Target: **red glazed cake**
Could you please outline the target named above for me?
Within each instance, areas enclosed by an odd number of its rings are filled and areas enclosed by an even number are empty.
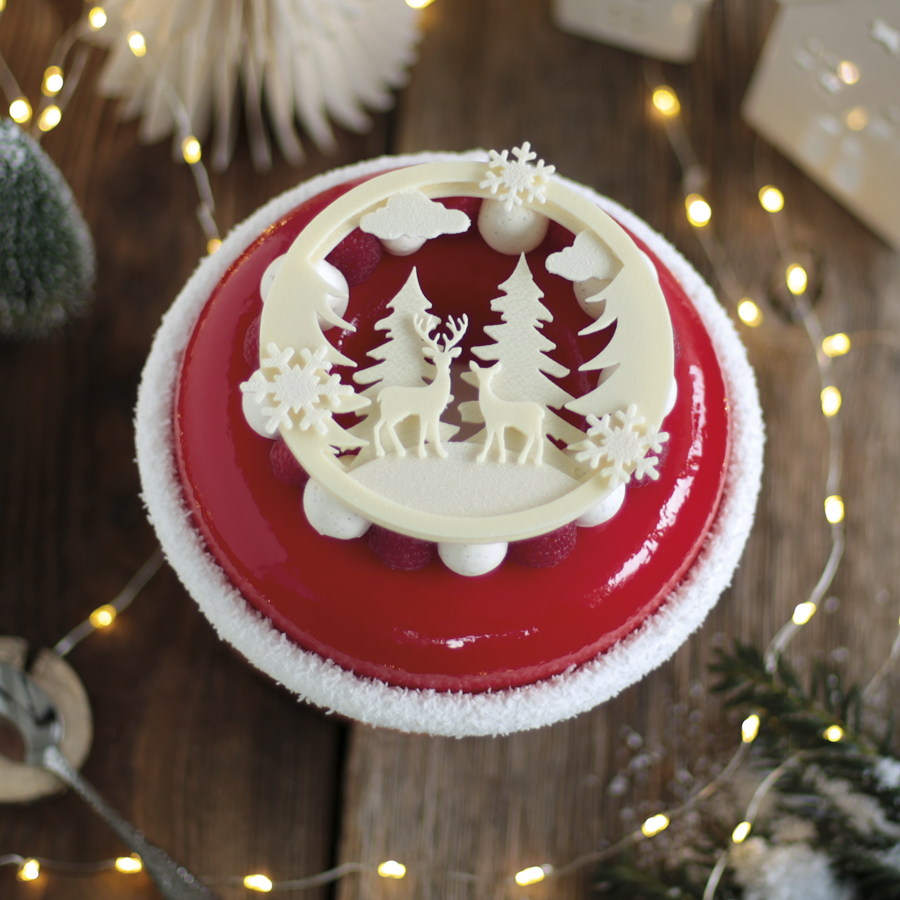
[[[730,323],[701,279],[656,233],[616,204],[556,175],[524,145],[509,152],[384,158],[327,174],[278,198],[237,229],[198,269],[164,320],[147,365],[138,404],[138,454],[147,506],[168,558],[217,631],[260,668],[311,702],[372,724],[438,734],[495,734],[539,726],[590,709],[658,665],[696,628],[731,578],[752,521],[761,468],[762,429],[753,378]]]

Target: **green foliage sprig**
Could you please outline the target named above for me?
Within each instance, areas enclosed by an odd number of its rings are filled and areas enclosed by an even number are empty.
[[[701,824],[680,839],[690,841],[693,853],[653,854],[652,863],[634,857],[633,849],[604,863],[594,881],[594,895],[612,900],[701,900],[715,862],[726,854],[727,864],[714,894],[720,900],[768,897],[759,872],[747,874],[750,855],[754,866],[763,868],[781,854],[782,866],[787,853],[817,865],[834,897],[854,897],[860,900],[898,900],[900,896],[900,761],[890,752],[894,731],[894,713],[889,713],[886,720],[867,715],[864,693],[857,685],[845,687],[839,673],[823,663],[815,666],[806,687],[788,662],[779,656],[774,667],[767,667],[764,654],[754,646],[737,643],[729,650],[722,650],[710,669],[718,679],[711,690],[724,696],[725,707],[760,716],[760,726],[750,754],[750,765],[758,772],[780,770],[774,783],[774,808],[753,825],[752,838],[744,846],[733,843],[721,821],[697,804]],[[781,884],[777,897],[801,900],[814,895],[815,885],[807,884],[803,889],[814,893],[790,893],[790,885]],[[732,827],[744,819],[744,811],[734,808]],[[838,733],[827,729],[840,727],[840,740],[832,740]],[[678,833],[668,836],[669,843],[678,839]],[[751,887],[747,878],[758,879]],[[692,854],[693,862],[682,862]]]

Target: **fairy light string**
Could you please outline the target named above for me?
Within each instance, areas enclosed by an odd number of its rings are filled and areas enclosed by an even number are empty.
[[[834,336],[826,338],[808,297],[809,277],[805,268],[796,260],[784,213],[785,199],[783,193],[773,184],[764,184],[757,193],[760,204],[769,215],[794,312],[803,325],[813,346],[821,384],[820,401],[829,432],[826,492],[823,503],[825,517],[830,526],[831,549],[821,575],[806,601],[796,607],[792,619],[780,629],[766,650],[766,667],[769,672],[774,672],[779,657],[802,626],[809,621],[828,590],[838,569],[845,545],[843,499],[840,493],[843,437],[839,415],[842,399],[834,377],[832,357],[848,351],[850,343]],[[721,286],[734,305],[739,319],[750,327],[758,327],[763,321],[762,311],[738,279],[711,224],[713,213],[710,204],[699,192],[708,182],[708,173],[700,164],[681,121],[681,104],[674,89],[661,83],[657,68],[649,63],[645,68],[645,79],[650,89],[652,105],[662,121],[671,147],[682,169],[686,214]]]
[[[142,589],[161,567],[164,557],[161,549],[157,548],[151,556],[131,579],[114,600],[95,609],[87,618],[68,633],[52,648],[59,657],[65,657],[76,645],[93,632],[110,626],[118,615],[128,607]]]
[[[39,143],[43,135],[59,125],[84,71],[92,45],[82,43],[75,53],[71,66],[67,69],[66,60],[73,49],[90,33],[109,27],[108,17],[102,6],[88,3],[79,19],[60,35],[53,49],[41,81],[41,98],[36,111],[16,80],[5,60],[0,53],[0,86],[9,104],[9,116],[23,128],[30,128],[31,136]],[[205,235],[207,253],[213,253],[222,245],[221,237],[215,218],[215,203],[207,170],[202,161],[202,145],[194,134],[190,117],[181,98],[170,82],[152,61],[144,35],[136,28],[125,24],[120,36],[148,74],[161,88],[176,122],[176,143],[181,157],[190,167],[199,199],[196,215]],[[0,0],[0,20],[6,4]]]
[[[190,115],[177,92],[163,75],[148,54],[144,36],[133,29],[127,37],[129,47],[147,73],[149,78],[160,83],[176,123],[176,144],[180,147],[181,155],[190,168],[200,200],[196,214],[206,236],[208,253],[214,253],[221,245],[221,238],[215,219],[215,203],[207,170],[202,161],[202,149],[200,141],[194,136]]]
[[[842,465],[841,395],[836,383],[832,360],[848,353],[855,343],[881,342],[900,350],[900,337],[877,332],[825,335],[808,297],[809,277],[793,252],[784,215],[785,197],[775,185],[765,184],[759,190],[759,202],[769,215],[794,310],[813,346],[821,384],[820,403],[828,431],[828,463],[823,511],[830,528],[831,550],[819,577],[806,600],[797,604],[789,621],[775,634],[765,651],[766,668],[772,672],[792,638],[811,620],[836,575],[844,550],[844,503],[840,493]],[[681,102],[672,88],[658,82],[650,68],[645,70],[655,113],[662,119],[670,145],[682,169],[685,213],[726,295],[732,300],[737,317],[750,328],[763,324],[763,311],[735,275],[713,226],[714,211],[703,193],[709,180],[707,171],[700,165],[681,121]],[[502,880],[500,884],[523,887],[566,875],[609,858],[642,841],[650,840],[728,783],[742,765],[761,728],[760,716],[754,712],[740,723],[740,742],[720,773],[681,803],[648,817],[641,826],[606,848],[586,853],[561,866],[531,865]],[[407,874],[407,865],[392,859],[377,863],[348,862],[309,877],[277,881],[263,873],[203,879],[207,884],[238,885],[256,893],[299,890],[332,883],[350,875],[367,873],[387,879],[402,880]],[[799,751],[768,773],[757,787],[739,822],[732,828],[730,845],[719,852],[703,892],[703,900],[713,900],[734,848],[751,834],[762,802],[788,770],[827,751]],[[185,161],[191,166],[201,201],[197,214],[207,235],[209,253],[220,243],[213,216],[215,209],[199,142],[193,135],[187,110],[166,80],[162,80],[178,126],[177,137]],[[113,601],[94,610],[88,618],[57,643],[54,650],[62,657],[88,635],[111,624],[162,565],[162,552],[157,550]],[[127,876],[143,869],[137,854],[93,863],[73,864],[10,854],[0,857],[0,866],[16,866],[19,881],[36,881],[44,870],[86,874],[112,869]],[[107,17],[100,6],[89,8],[82,19],[59,40],[53,57],[61,62],[84,29],[105,27]],[[45,69],[43,94],[48,101],[73,88],[78,79],[73,71],[66,78],[62,65]],[[862,692],[863,699],[870,698],[900,656],[900,631],[888,656]],[[132,29],[125,37],[136,56],[155,78],[160,76],[148,56],[144,36]],[[0,88],[27,103],[0,56]],[[824,723],[821,736],[826,743],[841,743],[848,736],[839,722]],[[494,880],[471,873],[447,872],[446,877],[461,881],[495,884]],[[65,104],[61,96],[57,105],[61,111]],[[41,106],[40,116],[53,104]]]
[[[769,216],[795,315],[803,325],[814,351],[821,385],[820,402],[828,430],[828,469],[825,482],[824,515],[830,527],[831,549],[821,573],[807,600],[796,606],[791,618],[772,639],[765,652],[766,670],[771,673],[776,671],[779,658],[795,635],[810,621],[833,581],[845,548],[844,516],[845,508],[841,492],[843,434],[839,414],[843,399],[836,384],[832,360],[849,352],[853,341],[844,333],[825,335],[808,296],[809,276],[795,256],[784,215],[785,197],[775,185],[764,185],[758,192],[759,202]],[[734,302],[738,318],[751,327],[759,326],[763,319],[761,310],[742,288],[709,225],[712,218],[711,205],[691,187],[707,181],[696,174],[700,168],[680,121],[680,103],[673,88],[653,82],[647,69],[654,107],[661,113],[670,144],[683,169],[686,214],[721,286]],[[706,883],[702,900],[712,900],[729,861],[731,848],[743,842],[750,833],[761,803],[789,768],[815,754],[804,750],[792,756],[770,772],[758,786],[742,819],[733,829],[731,846],[721,851]],[[863,698],[870,698],[900,654],[900,637],[899,633],[888,657],[863,691]],[[742,744],[732,758],[732,764],[758,734],[760,721],[755,713],[742,722]],[[824,727],[821,736],[826,742],[839,743],[845,739],[847,733],[835,722]]]

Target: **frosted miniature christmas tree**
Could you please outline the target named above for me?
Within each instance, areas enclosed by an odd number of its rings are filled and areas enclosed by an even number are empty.
[[[422,353],[423,343],[414,323],[419,319],[430,325],[435,318],[429,314],[431,303],[422,291],[418,281],[417,272],[414,267],[404,286],[386,305],[391,313],[375,324],[375,331],[387,331],[387,341],[366,353],[378,363],[354,373],[353,380],[368,387],[360,393],[374,403],[365,419],[350,430],[353,434],[371,443],[374,426],[380,413],[375,402],[380,392],[387,386],[420,387],[434,380],[437,371]],[[405,445],[414,435],[415,422],[398,424],[398,432]],[[457,427],[441,422],[441,440],[447,440],[458,431]],[[364,456],[369,456],[374,449],[370,445]]]
[[[38,145],[10,120],[0,121],[0,336],[37,337],[52,332],[85,308],[95,275],[94,249],[90,234],[63,176]]]
[[[574,398],[546,376],[563,377],[570,371],[548,355],[556,346],[540,332],[544,322],[552,322],[552,314],[540,301],[543,293],[534,281],[524,254],[522,254],[511,276],[498,287],[504,293],[491,301],[491,309],[502,314],[502,324],[485,326],[484,331],[496,343],[475,347],[471,350],[479,359],[499,361],[502,365],[492,381],[493,394],[504,400],[528,400],[549,407],[561,408]],[[544,422],[546,432],[568,443],[582,439],[584,434],[548,409]],[[464,421],[479,422],[484,420],[477,402],[460,403],[460,411]],[[466,372],[462,377],[470,384],[478,384],[475,374]]]

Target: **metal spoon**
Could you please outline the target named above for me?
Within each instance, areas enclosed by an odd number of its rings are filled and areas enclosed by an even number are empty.
[[[25,763],[39,766],[55,774],[92,807],[133,851],[139,855],[147,872],[156,883],[162,896],[169,900],[214,900],[214,896],[208,888],[159,848],[148,842],[142,833],[107,805],[94,788],[81,777],[59,750],[63,729],[61,719],[51,698],[23,671],[0,661],[0,717],[4,717],[17,729],[25,745]]]

